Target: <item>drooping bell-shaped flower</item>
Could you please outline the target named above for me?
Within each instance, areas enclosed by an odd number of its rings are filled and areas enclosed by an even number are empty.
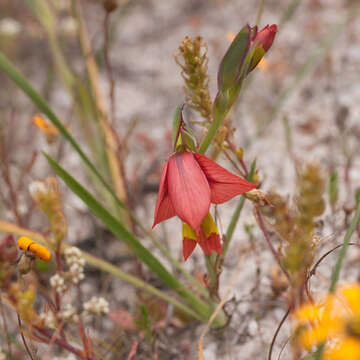
[[[155,210],[153,227],[159,223],[176,215],[195,232],[190,236],[185,236],[183,238],[192,240],[192,250],[190,251],[190,243],[186,240],[186,246],[188,250],[184,251],[184,257],[188,257],[198,242],[206,254],[214,250],[219,253],[221,252],[220,238],[214,239],[211,235],[211,226],[207,225],[205,219],[208,216],[211,203],[218,204],[225,202],[231,199],[235,196],[254,189],[257,185],[231,173],[204,155],[185,151],[173,154],[165,164],[162,172],[158,197]],[[185,235],[189,234],[190,232],[185,231]],[[195,233],[196,239],[193,238]]]

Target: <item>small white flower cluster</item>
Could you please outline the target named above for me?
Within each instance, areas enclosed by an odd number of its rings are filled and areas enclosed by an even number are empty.
[[[54,274],[50,279],[50,285],[60,294],[61,294],[65,291],[66,287],[65,282],[63,277],[58,274]]]
[[[77,322],[78,320],[78,316],[74,307],[69,303],[67,304],[66,304],[59,314],[59,318],[65,322],[74,321],[72,322]]]
[[[85,264],[85,260],[82,256],[81,252],[78,248],[74,247],[70,247],[66,249],[65,249],[64,253],[65,259],[66,262],[69,267],[69,272],[68,270],[67,275],[69,279],[72,283],[77,284],[82,280],[84,279],[84,275],[83,270]]]
[[[22,29],[22,27],[20,23],[14,19],[12,18],[6,17],[8,18],[3,18],[0,22],[0,33],[3,35],[11,37],[14,36],[18,35]]]
[[[45,326],[51,329],[56,329],[57,325],[56,318],[54,314],[50,311],[46,313],[41,313],[40,315],[40,319],[44,321]]]
[[[109,313],[109,303],[102,297],[97,297],[93,296],[89,301],[85,302],[83,307],[84,309],[84,315],[92,315],[90,314],[97,315],[105,315]]]

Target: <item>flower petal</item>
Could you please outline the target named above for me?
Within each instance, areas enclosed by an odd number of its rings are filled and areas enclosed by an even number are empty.
[[[209,243],[207,238],[206,238],[204,233],[202,229],[201,228],[198,238],[198,242],[201,248],[206,255],[210,255],[212,251],[211,244]]]
[[[155,207],[154,220],[153,227],[159,223],[176,215],[170,199],[168,195],[167,177],[168,169],[168,160],[164,166],[162,170],[157,202]]]
[[[211,203],[219,204],[227,201],[231,199],[237,195],[244,193],[253,189],[257,187],[257,184],[254,184],[238,176],[231,173],[204,155],[196,153],[194,155],[197,161],[204,173],[209,183],[211,191]]]
[[[168,162],[167,181],[168,191],[170,199],[176,214],[180,219],[186,223],[197,232],[202,221],[209,211],[210,205],[210,188],[207,180],[199,165],[195,159],[193,153],[187,152],[183,152],[171,156]]]
[[[221,255],[222,250],[222,246],[220,241],[220,237],[218,234],[212,233],[207,239],[208,245],[210,249],[214,251],[219,255]]]
[[[183,255],[185,262],[190,255],[191,255],[194,250],[196,246],[197,242],[191,239],[185,238],[183,238]]]

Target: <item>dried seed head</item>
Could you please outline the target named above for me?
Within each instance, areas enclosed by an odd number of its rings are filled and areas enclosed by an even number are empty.
[[[209,122],[211,121],[212,104],[208,85],[209,81],[207,73],[208,65],[207,46],[199,35],[193,39],[187,36],[186,36],[179,46],[179,53],[174,55],[175,60],[182,70],[181,74],[185,83],[184,91],[186,96],[186,103]]]

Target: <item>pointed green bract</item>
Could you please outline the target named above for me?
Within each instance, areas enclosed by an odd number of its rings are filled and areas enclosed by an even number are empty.
[[[218,88],[221,92],[225,91],[234,87],[239,80],[242,66],[245,59],[249,50],[250,44],[250,27],[245,25],[237,35],[231,44],[225,55],[222,60],[218,73]]]
[[[173,147],[176,148],[176,146],[175,142],[177,142],[179,133],[179,128],[180,124],[182,121],[182,112],[184,105],[185,104],[181,104],[176,108],[173,120],[172,133],[172,137],[171,139]]]

